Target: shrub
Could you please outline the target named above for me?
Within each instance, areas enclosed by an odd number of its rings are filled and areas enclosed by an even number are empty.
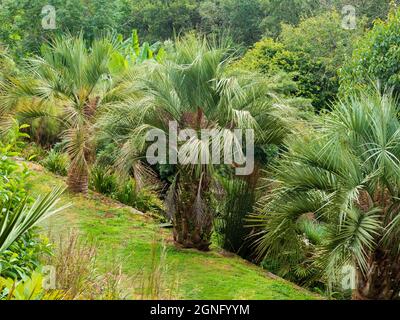
[[[28,168],[24,165],[22,170],[13,158],[20,154],[11,150],[15,144],[2,145],[0,141],[0,239],[0,252],[4,252],[16,241],[39,222],[52,214],[57,212],[63,208],[53,209],[56,203],[63,190],[61,188],[57,188],[52,192],[43,197],[39,197],[34,203],[32,198],[28,196],[26,189],[27,184],[26,179],[29,174]]]
[[[140,190],[136,190],[136,184],[134,179],[129,179],[122,184],[115,196],[116,199],[120,202],[135,208],[140,211],[145,212],[151,212],[160,214],[164,211],[164,207],[162,202],[159,198],[157,194],[153,191],[144,188]]]
[[[64,293],[60,291],[46,291],[43,285],[45,279],[44,278],[43,274],[37,271],[33,272],[31,277],[20,280],[16,280],[8,278],[4,278],[0,277],[0,300],[59,300],[64,297]]]
[[[16,279],[24,279],[31,276],[34,271],[40,267],[40,260],[45,255],[52,255],[51,247],[47,239],[41,236],[34,230],[30,230],[25,233],[6,250],[0,253],[0,276],[2,277]]]
[[[45,168],[54,173],[62,176],[66,176],[68,171],[69,163],[69,159],[67,154],[58,152],[54,150],[51,150],[48,155],[41,163]]]
[[[20,282],[16,283],[15,281],[26,281],[39,266],[39,260],[41,255],[50,253],[49,248],[45,240],[39,237],[36,232],[32,229],[39,222],[62,209],[53,209],[62,190],[59,188],[46,196],[38,199],[34,203],[32,198],[27,195],[26,188],[26,178],[29,173],[25,165],[21,171],[19,165],[12,159],[19,153],[10,151],[16,144],[3,146],[0,142],[0,276],[7,278],[6,282],[13,285],[13,289],[17,294]],[[4,291],[0,288],[0,294]]]
[[[29,128],[29,125],[25,124],[20,124],[18,120],[13,119],[11,123],[6,128],[2,133],[2,140],[6,142],[7,145],[9,145],[11,150],[18,153],[25,148],[26,142],[23,140],[30,137],[27,133],[23,132],[25,129]]]
[[[135,204],[135,208],[136,208],[141,211],[146,212],[159,213],[159,214],[163,212],[164,210],[163,202],[159,199],[158,195],[153,191],[148,189],[141,189],[137,194]]]
[[[114,195],[117,190],[117,179],[115,175],[107,168],[99,165],[95,165],[91,170],[90,175],[90,188],[97,192],[110,196]]]
[[[143,212],[152,212],[160,215],[164,210],[162,202],[154,191],[144,188],[140,190],[137,190],[135,181],[133,178],[123,179],[118,179],[115,173],[113,173],[111,169],[101,165],[96,165],[91,169],[90,180],[90,188],[95,191],[105,195],[109,196],[122,203]]]
[[[12,158],[18,156],[18,153],[11,151],[12,147],[11,145],[5,145],[5,146],[0,143],[0,204],[7,202],[12,201],[9,208],[11,211],[17,208],[22,201],[27,198],[27,194],[26,187],[27,186],[26,179],[29,175],[29,171],[25,165],[23,166],[22,171],[14,159]],[[28,198],[27,201],[28,203],[32,201],[32,198]]]
[[[116,200],[117,200],[122,203],[127,205],[132,206],[135,204],[137,196],[136,188],[136,184],[134,179],[130,179],[124,182],[120,187],[118,191],[115,195]]]
[[[113,166],[115,163],[115,154],[117,153],[118,147],[116,144],[108,140],[106,141],[102,141],[101,138],[98,142],[99,146],[96,155],[96,162],[98,165],[107,167],[108,166]]]
[[[68,206],[57,208],[55,208],[64,189],[60,187],[58,187],[44,196],[39,196],[31,206],[27,204],[27,197],[23,198],[14,208],[15,202],[14,196],[12,196],[4,201],[0,202],[1,213],[0,214],[0,253],[6,250],[26,232],[45,219],[59,212]]]
[[[47,156],[48,155],[47,151],[42,148],[42,147],[35,143],[30,143],[25,146],[21,152],[21,156],[28,161],[40,162],[44,160]]]
[[[0,276],[4,276],[15,280],[22,279],[26,279],[39,265],[39,258],[42,253],[49,253],[49,249],[45,240],[40,238],[32,228],[39,222],[62,209],[53,209],[63,189],[58,188],[44,197],[39,197],[34,203],[32,198],[28,196],[26,189],[26,179],[29,173],[26,166],[20,167],[13,158],[19,155],[17,152],[11,150],[20,145],[17,140],[12,140],[13,144],[3,145],[0,141]],[[17,137],[21,138],[25,135],[16,134]],[[23,127],[18,126],[19,130]]]

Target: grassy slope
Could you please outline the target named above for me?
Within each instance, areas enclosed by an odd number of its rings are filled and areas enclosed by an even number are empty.
[[[53,235],[64,232],[71,228],[75,228],[90,239],[94,239],[98,249],[98,260],[99,268],[112,260],[121,262],[124,275],[130,280],[124,281],[127,288],[133,292],[137,286],[139,274],[150,267],[152,242],[156,236],[165,240],[167,253],[166,260],[167,271],[166,276],[167,288],[173,292],[172,297],[182,299],[267,299],[313,299],[318,298],[309,292],[281,279],[269,275],[261,269],[235,256],[223,254],[216,246],[210,253],[202,253],[192,250],[181,250],[173,246],[169,230],[159,230],[152,219],[134,213],[129,209],[96,194],[90,194],[89,199],[79,196],[66,193],[63,197],[62,202],[70,202],[74,205],[49,221],[46,226]],[[30,181],[32,192],[35,194],[49,191],[52,186],[63,184],[63,180],[35,165],[28,164],[32,171]]]

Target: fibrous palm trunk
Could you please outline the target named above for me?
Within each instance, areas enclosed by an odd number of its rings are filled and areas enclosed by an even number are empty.
[[[177,244],[185,248],[194,248],[203,251],[208,251],[211,243],[211,238],[213,222],[213,215],[210,209],[208,197],[209,197],[208,190],[209,183],[205,180],[198,182],[186,182],[180,183],[179,188],[176,192],[176,201],[173,219],[174,231],[174,239]]]
[[[85,126],[79,126],[73,129],[71,129],[69,134],[72,142],[71,145],[75,146],[68,149],[68,153],[71,160],[71,163],[68,170],[68,178],[67,182],[69,190],[76,193],[80,193],[87,194],[88,190],[89,178],[89,172],[88,165],[92,160],[92,147],[90,143],[91,132],[91,128],[90,124]]]
[[[365,274],[358,272],[357,277],[357,288],[353,295],[353,299],[360,300],[394,300],[400,299],[400,261],[398,257],[393,258],[389,253],[381,249],[377,249],[371,257],[368,272]]]
[[[82,167],[80,167],[76,165],[71,164],[68,170],[68,177],[67,182],[68,188],[71,192],[87,194],[88,190],[88,182],[89,178],[88,169],[86,166]]]

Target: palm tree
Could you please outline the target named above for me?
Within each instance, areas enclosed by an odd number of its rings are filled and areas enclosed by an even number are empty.
[[[344,270],[353,270],[355,274],[353,299],[398,299],[400,290],[400,128],[398,104],[388,95],[370,94],[363,93],[337,104],[331,113],[324,117],[317,125],[320,129],[307,136],[300,137],[288,143],[288,153],[281,159],[275,169],[275,178],[272,184],[274,191],[266,196],[261,214],[250,218],[255,224],[264,228],[262,237],[256,242],[259,256],[276,259],[283,265],[303,264],[312,269],[321,271],[316,275],[329,284],[342,283],[343,273],[352,273]],[[321,231],[322,238],[314,237],[315,233],[310,231],[310,227]]]
[[[117,50],[112,39],[104,38],[94,41],[89,49],[82,36],[76,37],[68,36],[56,39],[50,44],[43,47],[41,56],[28,59],[24,74],[18,77],[10,77],[2,84],[5,94],[0,101],[0,115],[4,115],[8,118],[11,113],[18,117],[21,122],[25,123],[38,118],[57,119],[62,129],[61,138],[66,144],[66,148],[71,160],[68,175],[68,186],[71,191],[86,193],[88,188],[88,167],[91,160],[93,147],[93,125],[103,106],[113,101],[123,99],[131,93],[125,79],[132,77],[129,72],[123,72],[120,66],[122,62],[115,59]],[[112,72],[118,69],[124,75],[118,76]]]
[[[188,128],[196,131],[196,136],[179,144],[179,150],[185,150],[194,159],[198,160],[211,153],[210,143],[201,140],[200,134],[202,129],[217,129],[220,133],[220,144],[224,143],[228,150],[242,154],[242,149],[237,147],[234,128],[254,129],[256,133],[256,144],[279,143],[288,131],[285,121],[279,116],[286,107],[280,104],[268,89],[272,84],[252,74],[236,71],[229,71],[228,67],[233,58],[229,49],[221,45],[212,45],[205,39],[200,39],[192,34],[176,41],[174,53],[163,62],[158,64],[149,62],[143,72],[144,76],[137,84],[143,93],[141,99],[132,99],[112,108],[98,123],[103,132],[119,145],[117,167],[129,173],[142,159],[148,145],[145,138],[147,130],[154,129],[169,135],[169,122],[176,121],[179,133]],[[209,250],[213,219],[209,203],[215,168],[213,164],[196,164],[201,161],[195,161],[191,164],[178,163],[175,167],[176,176],[169,190],[166,203],[173,222],[175,242],[185,247]]]

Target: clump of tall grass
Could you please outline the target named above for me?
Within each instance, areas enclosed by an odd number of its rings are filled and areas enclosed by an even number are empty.
[[[146,268],[142,275],[142,278],[139,295],[139,299],[148,300],[171,300],[177,298],[178,281],[174,276],[169,274],[167,260],[167,246],[156,231],[151,244],[150,263]]]
[[[60,237],[57,247],[56,254],[47,262],[56,269],[56,288],[66,293],[66,299],[86,299],[93,300],[97,299],[114,300],[126,298],[122,294],[121,284],[122,278],[122,268],[120,264],[106,265],[104,271],[100,272],[97,267],[97,248],[93,242],[83,240],[76,231],[72,231],[65,237]]]
[[[57,250],[54,256],[48,263],[55,267],[57,287],[62,290],[66,291],[71,299],[81,296],[84,293],[87,279],[90,278],[95,268],[96,250],[94,244],[81,242],[77,231],[72,231],[65,237],[60,237],[57,246]]]
[[[130,177],[126,178],[118,178],[116,174],[109,168],[101,165],[96,165],[91,169],[90,180],[90,188],[95,191],[108,196],[126,205],[133,207],[138,210],[144,212],[150,212],[158,214],[162,214],[164,210],[162,201],[158,197],[157,193],[146,188],[137,188],[135,179]]]
[[[176,277],[169,272],[167,261],[167,246],[156,228],[150,248],[149,258],[143,271],[132,277],[126,277],[122,270],[122,261],[115,257],[108,256],[103,268],[99,261],[96,245],[92,242],[83,239],[76,230],[72,230],[66,235],[60,236],[53,256],[44,258],[42,263],[55,271],[54,288],[45,288],[44,283],[48,280],[42,270],[35,271],[31,276],[19,281],[12,279],[0,278],[0,300],[116,300],[129,299],[164,300],[177,299],[178,282]],[[137,284],[133,293],[129,289],[132,284]]]

